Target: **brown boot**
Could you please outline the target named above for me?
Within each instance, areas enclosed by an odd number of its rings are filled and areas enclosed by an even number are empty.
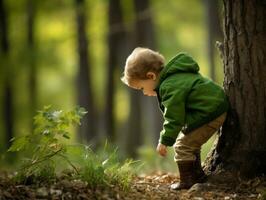
[[[198,153],[195,153],[196,159],[194,168],[195,170],[195,176],[198,183],[202,183],[206,181],[207,179],[207,177],[205,173],[202,168],[201,163],[201,161],[200,152],[196,152]]]
[[[176,183],[171,185],[171,189],[176,190],[184,189],[188,189],[197,182],[194,171],[195,163],[195,161],[178,161],[177,163],[178,165],[180,177],[180,182]]]

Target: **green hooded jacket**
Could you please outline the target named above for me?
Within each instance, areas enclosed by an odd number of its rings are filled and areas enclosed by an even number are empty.
[[[213,120],[228,110],[229,104],[228,100],[222,88],[210,80],[202,76],[199,72],[199,67],[192,57],[185,53],[179,53],[166,65],[160,73],[158,84],[155,89],[159,103],[159,105],[164,117],[163,129],[160,134],[159,142],[167,146],[172,146],[175,142],[178,135],[181,130],[185,134]]]

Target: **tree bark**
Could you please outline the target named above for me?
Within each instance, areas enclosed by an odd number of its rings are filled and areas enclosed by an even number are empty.
[[[94,104],[91,80],[91,72],[90,68],[91,68],[88,56],[89,52],[88,51],[88,43],[86,33],[86,15],[85,4],[84,0],[76,0],[76,5],[77,27],[78,41],[79,63],[79,67],[77,81],[78,101],[78,105],[85,108],[88,112],[84,117],[82,121],[81,128],[80,126],[79,133],[80,139],[90,143],[91,145],[96,144],[97,140],[96,135],[97,137],[96,130],[96,118],[97,118]]]
[[[10,144],[10,140],[13,138],[14,134],[14,121],[13,104],[12,106],[13,100],[13,93],[11,85],[10,73],[10,69],[8,64],[9,54],[9,49],[8,32],[7,15],[5,7],[4,2],[3,0],[0,0],[0,26],[1,52],[3,60],[2,60],[5,64],[5,84],[4,89],[3,114],[3,118],[5,126],[6,132],[5,138],[6,142],[6,147],[9,148]]]
[[[242,177],[252,177],[266,173],[266,79],[266,1],[230,0],[224,0],[224,63],[225,75],[224,86],[226,93],[229,97],[231,108],[228,118],[224,125],[215,149],[207,160],[207,169],[214,173],[223,170],[238,172]]]

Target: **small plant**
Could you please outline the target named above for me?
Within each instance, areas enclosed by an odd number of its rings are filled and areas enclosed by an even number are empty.
[[[67,169],[72,168],[72,172],[68,173],[70,179],[79,179],[88,183],[88,187],[109,186],[118,186],[124,190],[128,188],[134,174],[131,167],[134,162],[131,160],[127,160],[123,163],[120,163],[118,159],[117,149],[111,150],[106,144],[103,150],[97,154],[90,149],[89,146],[79,144],[77,145],[68,145],[64,143],[65,140],[70,139],[69,129],[71,125],[80,124],[80,119],[87,113],[84,109],[79,107],[70,112],[56,111],[52,111],[51,106],[47,106],[35,116],[34,121],[35,128],[32,134],[12,139],[12,145],[8,151],[15,152],[19,152],[23,154],[24,160],[17,174],[14,178],[16,182],[27,184],[44,182],[50,182],[56,179],[57,175],[56,170],[62,162],[58,162],[62,160],[66,163],[62,171],[70,171]]]
[[[25,183],[38,182],[46,180],[52,180],[55,176],[55,167],[56,169],[55,159],[61,158],[67,162],[77,172],[76,168],[68,159],[66,153],[66,145],[63,143],[64,139],[69,139],[69,129],[71,125],[80,124],[80,120],[86,113],[85,109],[78,107],[72,111],[68,112],[58,111],[53,111],[50,106],[46,106],[43,110],[38,112],[34,119],[34,123],[35,127],[33,133],[27,135],[12,139],[12,145],[8,151],[13,152],[23,152],[25,157],[24,161],[18,173],[15,177],[16,181]]]

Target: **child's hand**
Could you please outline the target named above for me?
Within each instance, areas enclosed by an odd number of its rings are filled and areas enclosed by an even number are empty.
[[[167,151],[167,147],[164,145],[160,143],[157,145],[157,151],[160,155],[164,157],[165,155],[166,157]]]

